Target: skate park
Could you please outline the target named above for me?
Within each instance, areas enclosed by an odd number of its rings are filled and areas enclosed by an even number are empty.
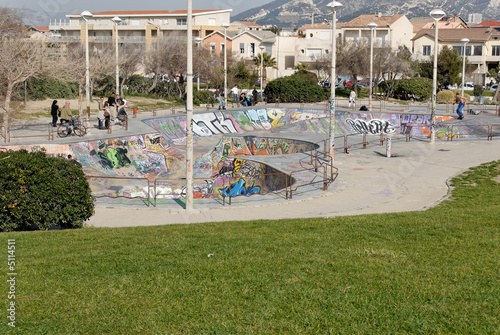
[[[125,226],[239,220],[332,216],[419,210],[439,202],[448,192],[447,179],[469,167],[500,158],[498,116],[492,112],[468,116],[463,120],[456,120],[454,114],[444,109],[437,112],[437,139],[435,144],[428,143],[430,115],[425,109],[402,111],[386,108],[371,112],[359,112],[340,107],[336,109],[335,128],[335,158],[332,165],[326,152],[329,129],[329,112],[324,105],[285,105],[280,106],[264,105],[257,108],[233,108],[226,111],[199,109],[193,115],[193,128],[195,136],[194,175],[194,212],[184,210],[185,182],[185,112],[159,111],[154,113],[142,113],[130,119],[127,128],[116,127],[110,135],[94,130],[82,138],[75,137],[42,141],[20,137],[2,145],[3,150],[37,150],[43,147],[49,155],[72,156],[82,165],[96,198],[96,213],[86,224],[93,226]]]

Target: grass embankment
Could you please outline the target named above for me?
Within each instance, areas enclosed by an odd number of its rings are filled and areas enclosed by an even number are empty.
[[[310,334],[468,333],[491,334],[500,333],[500,205],[499,162],[479,166],[452,181],[456,188],[451,199],[428,211],[322,219],[240,222],[115,229],[92,229],[2,234],[2,253],[3,274],[7,272],[7,238],[15,238],[18,276],[16,290],[17,330],[29,334]],[[7,282],[2,280],[1,290],[4,294],[3,312],[6,316]],[[0,333],[14,333],[3,316]]]

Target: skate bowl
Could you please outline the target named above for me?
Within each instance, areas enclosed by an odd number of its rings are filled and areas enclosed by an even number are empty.
[[[193,174],[195,198],[213,198],[229,196],[264,194],[286,190],[293,185],[308,183],[302,177],[317,179],[318,157],[322,157],[319,164],[326,172],[327,141],[330,124],[329,111],[313,110],[268,108],[218,112],[207,112],[193,115],[194,148]],[[95,196],[142,198],[156,196],[173,199],[183,198],[185,191],[186,159],[186,119],[183,115],[142,120],[151,128],[151,133],[104,139],[98,139],[66,144],[14,145],[5,148],[12,150],[25,149],[30,151],[44,148],[49,155],[74,156],[82,166],[90,180]],[[404,136],[429,137],[430,114],[382,113],[352,113],[336,112],[335,136],[380,136],[391,137]],[[439,136],[450,128],[445,122],[455,120],[449,116],[437,116],[438,138],[447,139],[447,135]],[[461,136],[472,137],[483,133],[483,124],[463,128]],[[272,157],[286,157],[278,166]],[[336,149],[342,146],[338,139]],[[330,177],[326,182],[333,182]]]

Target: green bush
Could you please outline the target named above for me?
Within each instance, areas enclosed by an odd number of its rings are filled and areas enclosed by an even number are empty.
[[[42,100],[47,98],[56,99],[73,99],[78,97],[78,84],[75,82],[66,82],[60,81],[56,79],[50,78],[39,79],[35,78],[30,78],[27,82],[27,93],[28,99],[33,100]]]
[[[275,102],[279,98],[281,102],[317,102],[327,100],[330,95],[330,90],[323,88],[317,84],[317,80],[315,75],[306,71],[300,71],[290,76],[279,78],[270,82],[266,87],[264,92],[269,102]]]
[[[128,88],[127,89],[128,94],[132,95],[146,93],[149,88],[151,87],[152,83],[152,79],[150,78],[138,75],[132,75],[127,79],[126,84]]]
[[[30,153],[25,150],[18,151],[0,152],[0,187],[2,191],[0,195],[0,231],[47,229],[54,226],[64,228],[78,228],[83,226],[83,222],[92,216],[94,211],[94,201],[91,195],[91,190],[87,180],[80,166],[71,161],[53,157],[47,157],[44,151]]]
[[[473,92],[474,96],[478,97],[482,95],[483,93],[483,86],[481,85],[474,85]]]
[[[428,78],[420,77],[415,77],[417,78],[403,79],[399,80],[396,85],[394,91],[394,97],[398,99],[405,100],[418,100],[422,101],[430,98],[432,93],[432,80]]]

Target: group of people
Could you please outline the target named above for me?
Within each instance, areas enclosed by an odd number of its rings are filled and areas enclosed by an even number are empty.
[[[61,108],[59,108],[58,101],[54,100],[51,106],[52,126],[55,127],[57,126],[58,117],[62,125],[62,123],[70,122],[74,122],[78,119],[77,118],[73,116],[73,114],[70,108],[70,102],[66,101],[64,106]]]
[[[257,104],[258,98],[258,93],[256,89],[253,90],[251,96],[247,96],[246,92],[239,94],[239,90],[237,84],[230,90],[233,95],[233,102],[241,104],[243,106],[252,106]],[[224,110],[226,109],[225,102],[223,98],[223,95],[218,88],[217,88],[214,94],[214,98],[219,102],[219,110],[223,109]]]
[[[98,121],[98,129],[108,129],[111,122],[113,121],[123,125],[126,119],[127,114],[126,109],[127,107],[126,100],[119,97],[112,93],[108,100],[104,102],[104,97],[100,97],[100,100],[98,104],[98,111],[97,115]],[[56,128],[58,119],[59,119],[61,123],[70,122],[74,123],[77,119],[73,114],[70,108],[70,102],[66,101],[64,106],[60,108],[57,100],[54,100],[51,106],[52,126]]]
[[[125,99],[122,99],[118,94],[115,98],[115,93],[112,93],[108,100],[104,102],[104,97],[101,96],[98,106],[98,112],[97,116],[98,120],[98,129],[109,129],[110,123],[114,121],[117,123],[124,124],[127,114],[126,109],[127,107]]]

